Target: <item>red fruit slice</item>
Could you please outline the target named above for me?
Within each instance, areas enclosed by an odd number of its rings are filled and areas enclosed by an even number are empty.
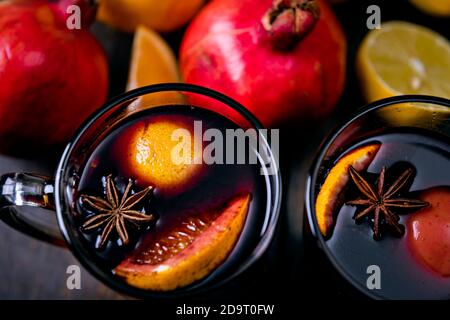
[[[230,253],[238,239],[244,224],[250,201],[250,195],[246,194],[235,198],[220,210],[211,214],[191,217],[187,218],[181,225],[171,230],[167,233],[158,235],[150,239],[146,239],[133,255],[124,260],[115,270],[116,274],[124,278],[127,283],[139,288],[156,291],[167,291],[188,285],[205,277],[219,266]]]
[[[407,222],[408,239],[410,247],[414,255],[426,265],[439,274],[446,277],[450,277],[450,188],[442,188],[444,187],[430,190],[423,193],[421,200],[426,201],[430,203],[429,207],[423,209],[419,212],[412,215]]]

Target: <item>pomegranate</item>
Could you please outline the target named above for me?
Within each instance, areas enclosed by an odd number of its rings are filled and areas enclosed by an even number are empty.
[[[105,101],[108,87],[108,65],[103,51],[87,27],[95,17],[95,9],[89,0],[64,0],[54,1],[37,0],[33,1],[0,1],[0,153],[29,154],[33,151],[46,149],[60,145],[67,141],[84,119]],[[81,10],[81,28],[70,30],[65,22],[74,17],[71,10],[67,10],[70,5],[78,5]]]
[[[216,0],[209,3],[198,15],[187,29],[180,51],[180,59],[182,74],[186,82],[206,86],[224,93],[240,102],[256,115],[263,124],[269,127],[294,123],[299,120],[319,119],[329,115],[341,95],[345,80],[346,41],[341,27],[328,5],[321,0]]]

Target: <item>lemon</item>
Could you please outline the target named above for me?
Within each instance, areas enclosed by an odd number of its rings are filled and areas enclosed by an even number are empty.
[[[363,93],[368,102],[387,97],[404,94],[424,94],[450,98],[450,44],[446,39],[437,33],[424,27],[406,22],[392,21],[382,24],[381,29],[370,31],[363,41],[357,53],[356,66]]]

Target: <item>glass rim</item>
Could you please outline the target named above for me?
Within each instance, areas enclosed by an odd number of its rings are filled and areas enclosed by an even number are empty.
[[[305,193],[305,205],[308,222],[308,225],[313,235],[319,242],[321,248],[333,266],[338,272],[342,276],[354,287],[367,296],[374,299],[383,299],[383,297],[368,289],[363,286],[340,264],[336,260],[335,256],[328,247],[324,238],[321,234],[319,230],[315,212],[314,188],[317,180],[320,168],[327,151],[334,142],[341,134],[345,129],[357,120],[373,111],[396,104],[407,103],[423,103],[439,105],[450,109],[450,100],[445,98],[426,95],[401,95],[378,100],[368,104],[358,109],[344,121],[336,126],[324,139],[320,145],[307,174]]]
[[[67,165],[77,144],[87,129],[93,125],[106,113],[110,110],[121,105],[125,102],[147,94],[170,91],[187,92],[208,97],[220,102],[236,111],[248,121],[253,128],[259,130],[264,128],[258,119],[242,105],[233,99],[219,92],[208,88],[190,84],[176,83],[165,83],[141,87],[121,94],[108,101],[88,118],[79,128],[67,145],[61,157],[55,177],[55,203],[59,228],[70,250],[77,259],[93,276],[117,291],[134,297],[155,298],[153,299],[184,297],[215,289],[232,280],[244,272],[260,258],[269,246],[273,238],[280,214],[282,189],[280,168],[276,158],[272,157],[278,170],[270,181],[270,185],[273,189],[273,193],[267,194],[270,199],[270,221],[260,240],[249,255],[235,270],[215,283],[205,287],[193,287],[186,290],[178,289],[166,292],[158,292],[137,288],[118,279],[113,279],[115,275],[109,274],[95,264],[90,257],[86,255],[78,248],[78,244],[74,244],[74,237],[69,230],[70,223],[67,218],[67,210],[63,192],[65,186],[63,177],[66,172]],[[265,139],[271,155],[270,142],[270,136]]]

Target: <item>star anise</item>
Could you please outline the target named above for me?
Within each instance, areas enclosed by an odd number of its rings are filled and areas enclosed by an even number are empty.
[[[403,236],[404,232],[404,226],[399,223],[400,216],[390,210],[394,208],[413,209],[419,209],[427,206],[430,204],[420,200],[395,197],[398,193],[408,182],[412,176],[413,172],[411,168],[406,169],[392,184],[385,192],[385,174],[386,168],[383,167],[379,176],[376,189],[369,183],[350,165],[349,172],[351,178],[359,190],[367,199],[363,199],[353,200],[346,203],[347,205],[358,206],[368,206],[362,211],[355,214],[354,219],[357,221],[367,216],[373,212],[373,239],[378,240],[381,236],[380,228],[383,219],[386,224],[390,226],[397,236]]]
[[[97,214],[85,221],[81,228],[85,231],[91,231],[103,228],[100,238],[100,243],[99,248],[104,247],[114,228],[124,244],[128,244],[129,238],[127,227],[127,222],[131,222],[135,224],[149,222],[154,219],[154,215],[148,215],[140,211],[133,210],[136,206],[148,196],[154,187],[150,186],[143,190],[134,194],[130,194],[133,183],[130,179],[120,200],[119,198],[118,191],[110,174],[106,179],[106,183],[105,188],[106,198],[84,195],[81,196],[82,201],[97,211]]]

